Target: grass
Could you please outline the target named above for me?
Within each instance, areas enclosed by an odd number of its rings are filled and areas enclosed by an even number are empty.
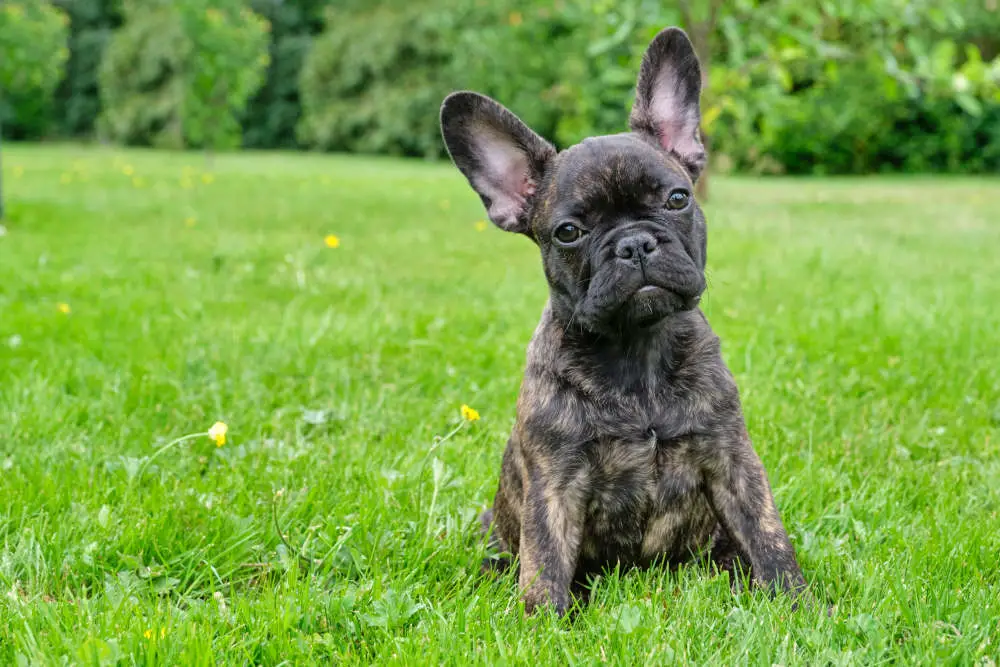
[[[669,572],[607,573],[576,620],[522,616],[513,579],[480,580],[473,518],[492,496],[518,389],[524,349],[546,296],[536,251],[528,241],[475,225],[483,216],[478,200],[450,164],[306,155],[223,155],[209,165],[197,154],[5,145],[3,181],[9,210],[0,256],[0,664],[596,664],[689,663],[712,664],[994,664],[1000,652],[1000,278],[998,272],[1000,185],[996,179],[886,178],[812,180],[717,178],[708,207],[710,291],[704,304],[742,389],[749,426],[809,582],[835,610],[791,612],[789,600],[749,592],[736,596],[702,564]],[[199,435],[149,457],[176,437],[206,432],[217,419],[230,425],[225,446]],[[483,419],[462,424],[460,405],[477,408]]]

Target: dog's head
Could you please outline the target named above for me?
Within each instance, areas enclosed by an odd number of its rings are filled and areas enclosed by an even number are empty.
[[[499,103],[471,91],[452,94],[444,102],[441,113],[442,133],[453,160],[480,196],[492,221],[502,229],[530,236],[540,247],[555,316],[567,324],[571,322],[597,334],[618,335],[652,326],[674,312],[695,308],[705,288],[706,230],[704,217],[693,195],[694,185],[707,160],[699,134],[701,75],[694,49],[682,29],[668,28],[654,38],[643,57],[628,133],[590,138],[560,153]]]

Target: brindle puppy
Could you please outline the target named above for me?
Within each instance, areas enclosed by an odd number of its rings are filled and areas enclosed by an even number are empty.
[[[560,153],[496,101],[468,91],[448,96],[441,110],[442,133],[453,160],[482,199],[491,220],[503,230],[524,234],[539,245],[551,294],[528,350],[526,371],[517,407],[517,421],[506,449],[494,506],[482,516],[485,529],[492,523],[495,546],[519,557],[520,583],[528,612],[550,602],[561,615],[571,605],[571,584],[606,567],[682,562],[707,548],[714,561],[727,569],[736,557],[747,564],[756,583],[797,593],[806,586],[776,507],[766,473],[748,438],[735,381],[722,359],[719,342],[697,305],[705,288],[706,223],[691,191],[707,160],[699,134],[701,73],[692,45],[681,29],[666,29],[651,42],[642,62],[628,134],[593,137]]]

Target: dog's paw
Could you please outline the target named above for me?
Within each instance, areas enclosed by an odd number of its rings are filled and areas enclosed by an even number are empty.
[[[522,594],[526,615],[533,615],[548,610],[555,612],[560,617],[566,616],[572,605],[572,598],[568,591],[553,590],[545,586],[533,586]]]

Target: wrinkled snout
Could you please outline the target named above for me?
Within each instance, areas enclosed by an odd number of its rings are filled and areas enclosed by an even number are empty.
[[[618,240],[615,246],[615,255],[619,260],[636,265],[642,264],[652,255],[658,251],[659,242],[653,234],[645,231],[638,231],[627,234]]]
[[[706,285],[703,272],[692,256],[692,250],[676,230],[645,222],[639,222],[615,230],[604,246],[604,252],[594,256],[593,273],[586,296],[577,310],[580,320],[594,328],[617,330],[648,326],[672,313],[697,307]]]

